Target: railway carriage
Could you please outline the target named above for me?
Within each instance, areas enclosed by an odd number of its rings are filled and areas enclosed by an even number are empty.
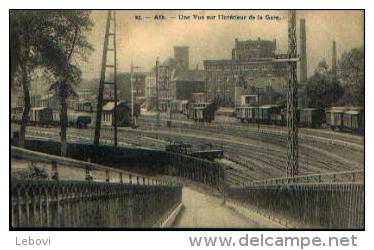
[[[30,124],[35,125],[47,126],[52,124],[53,120],[53,113],[52,109],[44,107],[35,107],[30,109],[30,116],[29,120]]]
[[[256,117],[258,122],[265,123],[269,124],[272,123],[271,117],[279,119],[278,115],[281,115],[281,106],[279,105],[265,105],[258,107],[258,116]]]
[[[326,115],[326,125],[332,129],[335,130],[342,130],[343,128],[343,113],[349,110],[347,107],[333,107],[329,109],[326,109],[325,113]]]
[[[76,109],[79,112],[93,112],[94,110],[94,103],[92,101],[88,100],[81,100],[79,101],[78,101]]]
[[[90,114],[89,113],[81,112],[71,112],[69,110],[67,116],[68,126],[70,126],[78,128],[87,128],[90,123],[91,123],[92,119]],[[60,125],[60,112],[58,111],[54,111],[53,114],[53,125],[58,126]]]
[[[237,120],[238,119],[242,122],[243,122],[247,119],[246,117],[245,110],[246,112],[246,107],[242,106],[241,107],[237,107],[235,111],[236,115]]]
[[[322,109],[312,108],[302,108],[304,109],[300,109],[299,124],[299,126],[306,127],[318,128],[322,126],[326,119],[324,111]]]
[[[236,117],[242,122],[246,121],[247,122],[255,122],[255,114],[259,112],[257,112],[258,107],[254,106],[246,105],[239,107],[236,110]]]
[[[172,110],[173,112],[177,112],[183,114],[187,113],[186,112],[187,107],[188,109],[188,100],[176,100],[171,103]]]
[[[35,125],[46,126],[53,125],[53,113],[52,109],[44,107],[33,107],[30,109],[29,118],[29,124],[31,125]],[[16,109],[12,110],[11,115],[11,121],[14,122],[19,123],[23,120],[22,119],[23,108],[17,107]]]
[[[343,112],[343,129],[345,130],[357,132],[362,133],[364,132],[364,109],[359,107],[357,108],[351,108],[351,110]]]
[[[282,111],[278,113],[274,113],[270,114],[270,122],[271,124],[280,125],[285,125],[286,123],[286,117],[284,111],[285,110],[280,110]]]
[[[78,128],[87,128],[88,126],[91,122],[91,116],[84,113],[71,113],[69,114],[68,115],[68,123],[70,126],[74,126]]]
[[[188,100],[183,100],[181,103],[181,113],[183,114],[187,114],[188,112],[188,102],[189,104]]]
[[[205,122],[209,122],[209,123],[213,121],[215,117],[215,110],[216,112],[215,105],[212,103],[195,103],[191,105],[191,118],[196,121]]]

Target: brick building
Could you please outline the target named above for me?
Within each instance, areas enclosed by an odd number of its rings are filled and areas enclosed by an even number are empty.
[[[276,57],[286,57],[286,54],[276,54],[276,40],[271,41],[259,39],[255,40],[240,41],[235,38],[235,46],[232,51],[232,58],[221,60],[204,60],[204,68],[207,79],[208,97],[208,101],[216,101],[219,105],[226,106],[234,106],[236,97],[242,94],[254,94],[255,88],[268,89],[281,93],[285,93],[288,76],[288,65],[284,63],[276,63],[272,60]],[[240,94],[237,93],[239,90]]]

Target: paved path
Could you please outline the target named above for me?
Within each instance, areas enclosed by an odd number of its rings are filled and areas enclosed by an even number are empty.
[[[249,213],[249,216],[244,216],[240,214],[233,209],[223,204],[223,200],[205,193],[196,191],[188,187],[183,187],[183,197],[184,209],[177,219],[174,226],[177,227],[190,227],[199,228],[203,227],[218,228],[280,228],[281,226],[255,213]]]

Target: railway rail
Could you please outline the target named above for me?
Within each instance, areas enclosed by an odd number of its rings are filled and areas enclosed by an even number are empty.
[[[247,178],[258,179],[271,178],[279,176],[283,176],[286,164],[285,157],[285,146],[282,140],[269,136],[262,137],[261,134],[252,138],[245,132],[239,131],[220,133],[219,129],[198,130],[191,128],[162,128],[152,127],[152,123],[145,129],[141,129],[119,128],[119,141],[120,145],[129,145],[164,150],[165,146],[171,141],[179,140],[192,144],[200,144],[209,143],[218,147],[223,147],[224,151],[225,159],[233,164],[225,164],[227,172],[233,182],[242,182]],[[363,152],[357,149],[332,147],[323,143],[317,145],[312,144],[300,143],[300,158],[301,174],[305,174],[336,171],[346,171],[354,169],[360,169],[363,164]],[[69,129],[68,140],[92,141],[92,133],[91,129],[84,130],[74,129]],[[29,135],[59,139],[58,130],[54,130],[49,128],[38,128],[28,127]],[[111,128],[103,128],[102,133],[102,143],[113,144]],[[251,138],[250,142],[245,138]],[[347,155],[347,152],[353,151]]]

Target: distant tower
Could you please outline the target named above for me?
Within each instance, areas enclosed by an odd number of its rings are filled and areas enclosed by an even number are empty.
[[[300,19],[300,55],[301,59],[300,66],[300,83],[305,84],[307,79],[307,60],[306,41],[306,30],[305,19]]]
[[[336,82],[337,80],[337,70],[336,66],[337,62],[336,51],[336,43],[337,42],[333,41],[332,48],[332,78],[333,82]]]
[[[176,61],[178,67],[184,70],[188,70],[189,68],[189,47],[187,46],[174,46],[174,57]]]

